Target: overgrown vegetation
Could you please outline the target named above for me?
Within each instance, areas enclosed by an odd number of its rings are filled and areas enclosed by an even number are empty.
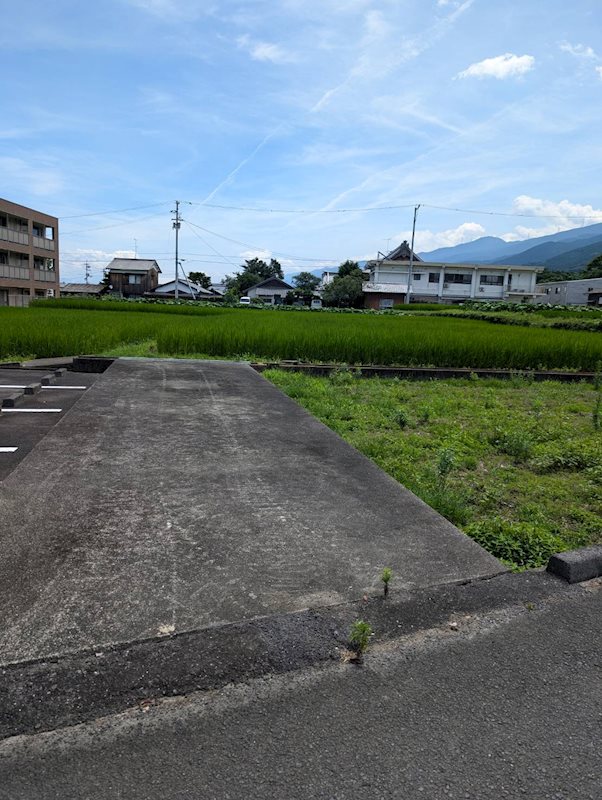
[[[343,382],[274,370],[263,374],[372,460],[503,561],[516,569],[544,565],[551,553],[602,541],[602,433],[592,422],[592,413],[601,389],[591,384],[534,383],[518,375],[510,381],[476,379],[420,382],[378,379],[359,379],[350,371]],[[402,428],[395,417],[403,406],[407,424]]]

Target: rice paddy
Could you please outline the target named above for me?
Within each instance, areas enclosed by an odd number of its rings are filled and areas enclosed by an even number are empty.
[[[97,304],[94,311],[87,308],[43,305],[26,309],[0,308],[0,359],[20,357],[46,357],[83,354],[100,354],[121,349],[146,347],[149,353],[169,356],[254,357],[266,360],[295,359],[310,362],[330,362],[352,364],[421,365],[478,368],[496,367],[520,370],[542,368],[594,370],[602,359],[602,336],[595,332],[498,325],[483,321],[453,317],[282,312],[255,309],[167,306],[159,308],[149,305],[119,304],[119,310],[104,310],[112,304]]]

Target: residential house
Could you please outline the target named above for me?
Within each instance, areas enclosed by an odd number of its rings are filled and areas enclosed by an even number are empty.
[[[364,283],[365,308],[383,309],[404,303],[409,293],[411,302],[457,303],[467,300],[488,300],[533,301],[538,295],[541,287],[536,287],[537,273],[542,272],[543,268],[527,266],[514,266],[479,264],[448,264],[441,262],[426,262],[414,254],[410,275],[410,247],[406,241],[384,258],[368,262],[369,280]]]
[[[72,297],[97,298],[108,288],[103,284],[70,283],[60,285],[60,292],[62,297]]]
[[[191,281],[182,278],[178,278],[178,295],[179,299],[207,300],[221,300],[222,296]],[[148,293],[148,296],[163,299],[171,299],[175,298],[175,292],[176,282],[175,279],[168,282],[158,285],[153,292]]]
[[[58,297],[60,293],[59,274],[59,256],[58,219],[47,214],[0,198],[0,306],[28,306],[31,299],[38,297]]]
[[[110,292],[121,297],[141,297],[146,293],[154,291],[158,285],[158,275],[162,273],[156,260],[151,260],[131,258],[114,258],[106,269],[108,275]]]
[[[288,292],[293,291],[294,287],[279,278],[273,276],[251,287],[247,290],[246,295],[252,299],[256,298],[267,304],[278,305],[282,304]]]
[[[537,299],[538,303],[557,305],[602,305],[601,299],[602,295],[602,278],[592,278],[588,279],[566,280],[540,284],[538,288],[542,293]]]

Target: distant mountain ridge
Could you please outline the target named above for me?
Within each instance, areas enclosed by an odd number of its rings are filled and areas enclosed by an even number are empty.
[[[472,242],[421,253],[418,255],[426,261],[443,261],[449,263],[480,263],[539,266],[552,270],[569,271],[580,271],[596,256],[602,253],[602,222],[545,236],[519,241],[507,242],[497,237],[482,237]]]

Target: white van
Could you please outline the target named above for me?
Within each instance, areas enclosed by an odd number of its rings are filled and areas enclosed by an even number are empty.
[[[244,296],[239,299],[239,304],[244,305],[250,305],[251,301],[251,298],[247,296]]]

